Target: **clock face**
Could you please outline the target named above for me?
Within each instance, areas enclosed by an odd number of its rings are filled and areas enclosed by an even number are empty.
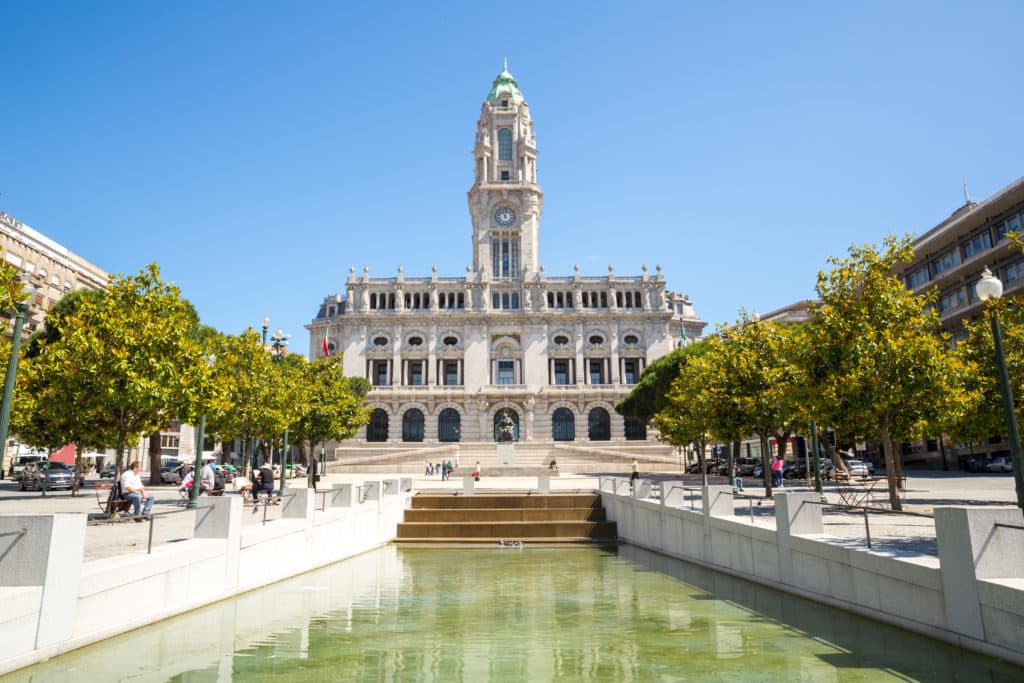
[[[500,226],[507,227],[512,225],[515,221],[516,215],[514,211],[506,206],[497,210],[495,214],[495,220]]]

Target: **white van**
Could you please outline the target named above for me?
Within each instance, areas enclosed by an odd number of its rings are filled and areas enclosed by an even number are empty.
[[[15,476],[23,470],[27,464],[33,463],[38,466],[49,461],[48,453],[44,452],[38,452],[36,453],[17,455],[14,459],[14,470]]]

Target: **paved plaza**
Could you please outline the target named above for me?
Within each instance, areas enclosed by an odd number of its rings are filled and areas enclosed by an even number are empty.
[[[934,522],[929,516],[937,505],[996,506],[1016,503],[1012,475],[909,472],[904,510],[915,515],[884,512],[887,495],[884,489],[873,490],[873,502],[881,508],[868,514],[873,552],[904,557],[921,556],[925,559],[937,556]],[[21,492],[10,479],[0,480],[0,514],[72,512],[92,514],[101,512],[94,487],[95,478],[91,477],[77,498],[66,491],[48,492],[45,496],[33,491]],[[124,554],[146,553],[150,543],[150,524],[127,522],[94,524],[87,529],[85,561]],[[155,498],[152,546],[191,539],[195,515],[185,510],[175,486],[147,487]],[[863,513],[829,506],[824,509],[825,537],[831,542],[867,549],[867,533]],[[737,518],[751,520],[752,524],[775,528],[773,501],[764,497],[764,488],[747,477],[744,492],[734,500]],[[686,489],[681,506],[701,508],[699,477],[669,472],[643,473],[654,482],[683,481]],[[537,488],[537,477],[484,477],[476,485],[477,491],[523,491]],[[550,480],[552,492],[598,489],[597,475],[564,472]],[[461,492],[463,483],[461,475],[444,482],[438,477],[416,476],[415,490]],[[321,483],[321,491],[335,484],[350,483],[357,487],[365,481],[409,475],[359,474],[329,474]],[[242,515],[245,526],[268,523],[280,518],[280,506],[261,507],[254,514],[248,506]],[[841,497],[834,484],[825,484],[827,502],[838,503]],[[787,480],[785,490],[809,490],[803,482]],[[710,484],[725,484],[724,478],[711,477]],[[302,487],[305,478],[288,484]],[[323,506],[323,497],[316,498],[315,507]]]

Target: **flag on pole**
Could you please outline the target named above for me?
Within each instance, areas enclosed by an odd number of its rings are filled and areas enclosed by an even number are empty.
[[[330,351],[328,341],[328,331],[329,330],[325,329],[325,334],[321,346],[323,353],[325,357],[330,357]]]
[[[681,327],[680,328],[680,333],[681,339],[683,342],[687,342],[687,337],[685,331],[685,326],[681,323],[680,322]]]

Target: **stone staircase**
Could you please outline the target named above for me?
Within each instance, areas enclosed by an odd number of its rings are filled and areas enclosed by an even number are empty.
[[[398,525],[396,543],[476,543],[480,544],[557,543],[615,543],[617,538],[616,522],[607,521],[599,494],[586,493],[520,494],[514,492],[463,496],[448,494],[420,494],[413,497],[411,507],[405,511],[404,521]]]
[[[537,469],[544,468],[554,459],[562,471],[578,473],[628,473],[633,459],[638,460],[642,471],[678,471],[680,467],[679,456],[671,446],[665,444],[639,441],[561,443],[537,441],[515,443],[514,467]],[[483,442],[462,442],[457,444],[413,443],[382,444],[349,442],[328,451],[327,467],[329,473],[378,472],[413,474],[423,474],[426,461],[438,463],[447,460],[459,460],[463,469],[479,460],[485,472],[492,473],[498,465],[497,446],[493,441]]]

